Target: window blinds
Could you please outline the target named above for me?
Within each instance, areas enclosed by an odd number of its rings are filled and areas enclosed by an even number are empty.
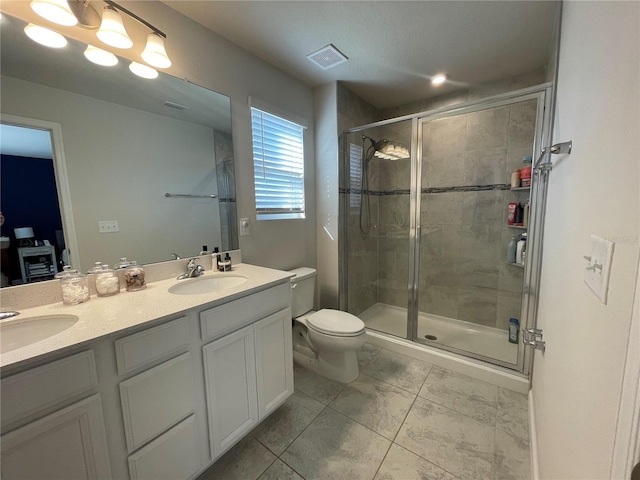
[[[303,144],[303,127],[297,124],[255,108],[251,108],[255,190],[257,219],[284,218],[304,218],[305,205],[304,200],[304,167]]]

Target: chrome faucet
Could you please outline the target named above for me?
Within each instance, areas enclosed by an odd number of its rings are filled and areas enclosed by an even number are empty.
[[[0,313],[0,320],[3,320],[19,315],[20,313],[16,311],[3,311],[1,312]]]
[[[189,260],[186,266],[187,272],[177,277],[177,280],[180,280],[188,278],[194,278],[202,275],[205,273],[204,269],[201,264],[195,265],[196,257]]]

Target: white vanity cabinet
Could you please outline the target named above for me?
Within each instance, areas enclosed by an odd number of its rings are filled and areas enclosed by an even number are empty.
[[[0,458],[2,479],[58,479],[187,480],[195,478],[293,394],[293,372],[289,280],[280,278],[276,284],[207,308],[198,306],[174,313],[148,326],[141,325],[115,335],[105,336],[83,346],[2,372],[2,430]]]
[[[293,372],[290,303],[290,286],[285,284],[258,293],[247,299],[248,303],[237,301],[202,312],[200,316],[203,335],[220,338],[203,346],[203,351],[211,452],[212,458],[217,459],[269,414],[283,403],[293,392]],[[228,326],[232,317],[238,324],[246,326],[230,333]],[[227,333],[220,337],[220,331]]]
[[[4,433],[1,438],[0,467],[1,476],[4,480],[25,479],[109,479],[111,475],[101,396],[95,393],[97,378],[93,350],[88,350],[22,372],[2,379],[2,424]],[[90,397],[77,400],[93,393]]]

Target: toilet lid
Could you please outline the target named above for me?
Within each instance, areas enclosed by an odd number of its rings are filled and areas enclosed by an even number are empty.
[[[323,309],[307,317],[307,325],[319,332],[331,335],[346,336],[353,336],[362,332],[365,328],[364,323],[358,318],[351,314],[337,310]]]

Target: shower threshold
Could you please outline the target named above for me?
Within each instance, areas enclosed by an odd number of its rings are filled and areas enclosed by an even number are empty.
[[[418,338],[427,340],[435,346],[442,345],[511,364],[516,364],[518,356],[518,344],[508,343],[508,331],[422,312],[418,313]],[[359,315],[367,328],[406,339],[407,327],[407,310],[400,307],[377,303]]]

